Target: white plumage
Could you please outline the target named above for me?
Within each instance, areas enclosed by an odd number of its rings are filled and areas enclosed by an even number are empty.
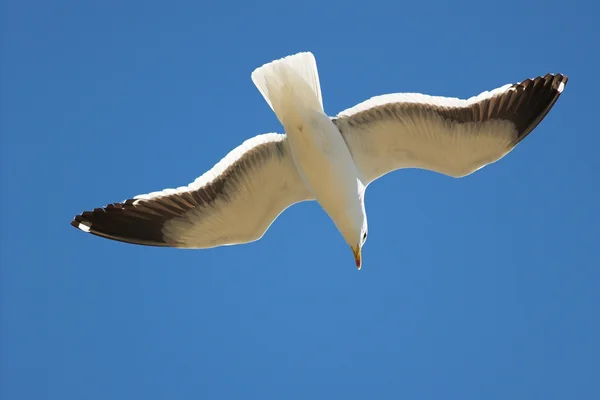
[[[454,177],[462,177],[498,160],[508,153],[538,125],[555,103],[567,83],[567,76],[552,74],[507,85],[465,100],[412,93],[377,96],[340,113],[332,119],[325,114],[316,63],[312,53],[299,53],[264,65],[252,72],[252,80],[284,127],[286,134],[263,134],[250,139],[231,152],[211,169],[187,186],[142,195],[77,215],[71,224],[86,232],[111,239],[137,244],[189,248],[203,248],[250,242],[261,238],[278,215],[291,205],[305,200],[317,200],[333,221],[353,251],[357,266],[361,267],[361,252],[368,230],[363,194],[370,182],[392,171],[403,168],[421,168]]]

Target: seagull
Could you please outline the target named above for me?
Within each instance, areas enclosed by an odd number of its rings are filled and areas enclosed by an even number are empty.
[[[144,194],[76,215],[71,224],[82,231],[113,240],[139,245],[202,249],[253,242],[261,239],[272,223],[285,209],[299,202],[316,200],[333,222],[351,249],[358,269],[362,267],[362,248],[367,239],[368,228],[364,197],[367,186],[378,178],[398,169],[418,168],[457,178],[464,177],[504,157],[532,132],[552,108],[567,84],[567,75],[549,74],[500,87],[465,100],[414,93],[389,94],[373,97],[330,118],[324,111],[316,60],[311,52],[301,52],[265,64],[251,72],[251,79],[283,126],[285,134],[267,133],[248,139],[228,154],[212,168],[187,186]]]

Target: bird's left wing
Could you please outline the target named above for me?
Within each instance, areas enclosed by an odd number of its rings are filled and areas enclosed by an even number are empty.
[[[429,170],[455,177],[462,177],[498,160],[508,153],[538,125],[556,102],[567,82],[567,77],[560,74],[549,74],[515,84],[509,84],[466,100],[419,94],[394,94],[375,97],[341,113],[332,120],[340,131],[366,184],[392,171],[402,168],[417,168]]]
[[[120,203],[116,203],[77,215],[71,223],[76,228],[105,238],[134,244],[186,248],[204,248],[250,242],[260,239],[275,219],[288,207],[298,202],[313,199],[301,179],[293,161],[286,136],[278,134],[263,134],[248,140],[232,151],[209,171],[188,186],[140,195]]]

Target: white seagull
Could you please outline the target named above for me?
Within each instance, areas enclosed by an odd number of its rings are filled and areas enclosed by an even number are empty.
[[[105,238],[134,244],[183,248],[207,248],[252,242],[261,238],[273,222],[285,209],[298,202],[316,200],[330,217],[352,250],[358,269],[362,264],[361,250],[367,238],[368,227],[364,201],[365,190],[372,181],[394,170],[405,168],[420,168],[459,178],[470,174],[506,155],[537,126],[553,106],[564,89],[568,78],[560,74],[549,74],[515,84],[509,84],[466,100],[409,93],[377,96],[344,111],[332,119],[324,111],[318,73],[314,56],[308,51],[270,62],[253,71],[252,80],[283,126],[286,134],[267,133],[251,138],[232,151],[211,169],[187,186],[142,195],[77,215],[71,223],[76,228]]]

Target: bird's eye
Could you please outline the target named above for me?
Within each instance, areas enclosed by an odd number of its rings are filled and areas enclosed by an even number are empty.
[[[363,244],[366,240],[367,238],[367,233],[366,231],[363,235]]]

